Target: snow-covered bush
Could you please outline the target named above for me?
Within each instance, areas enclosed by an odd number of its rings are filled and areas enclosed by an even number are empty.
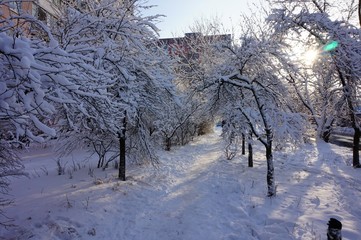
[[[0,19],[0,122],[1,126],[0,131],[0,162],[1,168],[0,172],[1,206],[11,202],[2,197],[8,191],[9,183],[9,177],[23,175],[23,166],[16,153],[16,148],[24,147],[34,141],[39,142],[44,142],[47,138],[56,136],[55,130],[50,126],[48,121],[53,113],[55,109],[47,97],[47,89],[43,85],[41,73],[44,69],[43,66],[39,65],[36,59],[37,50],[34,46],[35,41],[40,42],[40,39],[35,40],[29,38],[25,33],[24,25],[15,25],[14,22],[21,21],[37,24],[41,27],[43,24],[38,22],[30,16],[24,14],[24,17],[20,11],[20,15]],[[44,28],[44,34],[50,33]],[[7,3],[2,1],[0,7]]]
[[[68,53],[87,64],[86,68],[81,65],[86,71],[77,72],[81,78],[74,79],[78,84],[87,89],[88,95],[79,97],[76,102],[65,102],[59,107],[66,118],[61,121],[59,125],[62,140],[66,143],[64,148],[68,153],[75,148],[87,146],[94,147],[94,151],[99,153],[99,167],[119,157],[124,160],[126,154],[127,158],[133,162],[158,162],[154,150],[152,131],[159,130],[159,126],[165,121],[164,116],[165,106],[174,99],[174,94],[171,71],[167,63],[168,58],[156,48],[156,29],[152,22],[156,17],[142,17],[138,12],[140,5],[137,0],[132,1],[109,1],[93,2],[89,8],[81,11],[70,7],[65,9],[56,33],[62,48]],[[94,73],[87,78],[81,77],[90,70]],[[125,146],[121,145],[125,141]]]

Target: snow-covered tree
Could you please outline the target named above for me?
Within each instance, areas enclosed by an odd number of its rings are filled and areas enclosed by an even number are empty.
[[[185,37],[178,39],[170,46],[165,43],[164,47],[170,52],[172,57],[175,77],[175,83],[180,96],[180,100],[168,105],[167,122],[162,128],[163,136],[166,147],[169,151],[171,145],[181,144],[183,145],[189,142],[194,136],[204,134],[212,131],[214,124],[214,111],[210,111],[209,106],[207,103],[209,99],[206,93],[208,87],[207,82],[215,62],[221,61],[222,57],[221,45],[231,42],[230,35],[226,35],[220,34],[218,27],[219,22],[215,21],[211,23],[207,19],[200,22],[196,22],[194,26],[190,27],[191,33],[185,33]]]
[[[164,112],[160,114],[165,118],[162,120],[162,124],[158,123],[159,127],[159,133],[161,138],[164,145],[165,150],[170,151],[172,146],[177,145],[184,145],[188,143],[195,135],[196,137],[199,130],[199,119],[197,119],[197,113],[199,110],[200,106],[199,102],[197,106],[197,104],[185,96],[180,96],[178,101],[172,101],[168,103]]]
[[[301,1],[276,1],[272,4],[273,8],[272,12],[268,18],[268,21],[273,23],[275,32],[281,37],[285,37],[292,32],[298,34],[308,34],[309,37],[314,39],[318,44],[318,48],[322,50],[323,57],[328,58],[335,69],[335,73],[343,92],[344,103],[348,108],[347,114],[354,130],[353,149],[353,166],[356,167],[360,166],[359,157],[359,147],[361,132],[359,120],[356,115],[357,101],[357,90],[360,84],[361,70],[360,64],[361,60],[361,45],[360,40],[361,30],[351,24],[352,14],[341,14],[337,15],[338,8],[333,8],[329,1],[314,0],[309,2]]]
[[[70,7],[66,9],[58,31],[58,37],[61,44],[66,51],[82,58],[99,71],[107,75],[102,78],[84,82],[88,87],[104,97],[102,101],[92,102],[84,109],[95,108],[98,116],[92,115],[88,116],[82,109],[68,107],[67,115],[69,120],[74,124],[70,132],[63,131],[69,144],[69,136],[77,143],[84,144],[88,142],[98,144],[113,145],[112,149],[118,148],[114,155],[109,158],[113,159],[119,155],[121,162],[119,177],[125,181],[125,158],[126,150],[129,157],[132,156],[134,160],[142,162],[146,160],[156,163],[157,159],[152,148],[151,134],[154,129],[159,129],[153,124],[162,121],[157,121],[167,102],[173,98],[172,79],[170,68],[167,64],[167,59],[156,47],[156,29],[152,22],[155,17],[142,17],[137,11],[140,6],[137,1],[103,1],[99,3],[95,1],[87,1],[91,6],[85,10],[79,11]],[[125,148],[124,144],[126,137],[128,142]],[[71,131],[79,132],[76,136]],[[89,100],[83,103],[88,104]]]
[[[342,117],[340,113],[344,107],[345,103],[342,92],[342,88],[339,84],[334,66],[328,63],[324,64],[323,60],[315,62],[312,68],[313,71],[305,70],[290,72],[287,78],[292,86],[296,96],[301,103],[302,109],[299,111],[306,113],[310,116],[311,122],[316,125],[316,132],[317,138],[320,138],[327,142],[329,141],[332,130],[332,126],[335,122],[339,122]]]
[[[45,98],[45,91],[42,85],[40,73],[37,71],[38,65],[35,58],[36,50],[32,48],[32,44],[31,40],[25,37],[23,25],[27,22],[42,25],[30,16],[25,16],[20,10],[19,15],[0,18],[0,127],[0,207],[10,203],[5,195],[9,189],[10,177],[15,176],[24,175],[23,166],[16,153],[17,148],[25,147],[30,141],[36,141],[41,142],[49,136],[54,136],[56,132],[44,123],[53,110],[52,106]],[[8,1],[0,1],[0,8],[6,8]]]
[[[221,77],[219,82],[221,87],[222,95],[227,97],[232,96],[232,100],[228,104],[231,108],[233,118],[223,119],[227,122],[233,120],[233,126],[241,126],[239,136],[246,133],[251,134],[264,145],[266,151],[268,196],[274,196],[276,193],[276,188],[274,176],[274,165],[273,154],[274,142],[278,141],[282,147],[285,143],[285,139],[295,145],[303,140],[303,135],[305,124],[302,115],[295,113],[288,101],[289,97],[287,88],[285,86],[285,81],[278,72],[283,66],[285,56],[277,38],[272,38],[266,24],[261,32],[256,32],[250,31],[242,36],[240,46],[235,46],[229,49],[231,54],[226,64],[228,67],[232,65],[232,72]]]
[[[36,26],[43,36],[46,36],[49,41],[46,45],[56,46],[56,42],[53,40],[49,29],[31,16],[18,9],[18,14],[7,17],[2,17],[0,21],[0,126],[0,189],[1,193],[0,202],[1,207],[2,206],[11,202],[2,196],[8,191],[10,182],[8,177],[23,175],[23,166],[16,153],[17,149],[24,147],[33,142],[44,142],[47,138],[55,136],[56,132],[50,126],[49,121],[55,110],[50,99],[47,96],[47,90],[42,81],[42,74],[46,69],[37,60],[37,54],[39,50],[36,43],[43,42],[38,38],[30,38],[28,29],[29,25]],[[9,1],[0,1],[0,7],[5,10]]]

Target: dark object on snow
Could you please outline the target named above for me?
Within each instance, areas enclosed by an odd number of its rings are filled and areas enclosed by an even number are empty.
[[[334,218],[330,218],[329,222],[328,223],[327,240],[342,240],[341,230],[342,228],[342,224],[341,222]]]

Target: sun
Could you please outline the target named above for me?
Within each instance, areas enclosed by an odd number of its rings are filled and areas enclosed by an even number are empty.
[[[310,49],[308,50],[302,54],[302,61],[306,64],[310,66],[310,65],[314,64],[314,63],[317,59],[319,56],[319,51],[314,49]]]

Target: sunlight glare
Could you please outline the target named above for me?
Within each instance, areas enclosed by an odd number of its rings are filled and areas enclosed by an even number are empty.
[[[312,65],[316,60],[319,56],[319,51],[318,51],[314,49],[310,49],[304,53],[302,57],[303,62],[308,65]]]

